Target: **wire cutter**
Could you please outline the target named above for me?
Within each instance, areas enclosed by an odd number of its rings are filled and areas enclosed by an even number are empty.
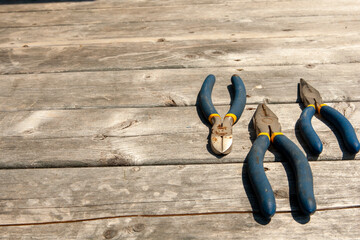
[[[241,115],[244,109],[246,102],[246,92],[244,84],[242,80],[238,75],[234,75],[231,77],[232,85],[234,89],[234,98],[232,102],[231,107],[229,111],[225,116],[224,120],[222,121],[220,116],[216,110],[212,102],[211,97],[212,90],[215,82],[215,75],[208,75],[204,81],[199,94],[199,103],[203,113],[212,126],[211,136],[210,139],[210,143],[212,150],[215,154],[227,154],[231,152],[232,144],[233,141],[232,136],[232,126],[237,122]]]
[[[349,153],[356,154],[360,149],[360,144],[354,129],[351,124],[343,115],[333,108],[324,104],[319,92],[304,80],[300,78],[300,97],[305,106],[305,107],[300,116],[299,123],[299,128],[302,135],[305,141],[309,147],[311,152],[318,155],[322,152],[323,147],[322,143],[320,139],[312,127],[311,120],[314,115],[316,111],[325,119],[332,123],[340,133],[344,141],[345,146]]]
[[[297,198],[301,209],[305,214],[310,215],[316,211],[316,204],[313,189],[313,179],[311,169],[307,159],[301,150],[289,139],[281,132],[281,127],[275,114],[264,104],[260,104],[257,108],[253,118],[253,124],[257,134],[257,137],[252,146],[246,158],[248,175],[253,189],[256,195],[262,215],[267,218],[271,218],[275,214],[276,208],[274,193],[264,171],[263,162],[265,153],[271,142],[282,154],[286,156],[290,163],[295,174]]]

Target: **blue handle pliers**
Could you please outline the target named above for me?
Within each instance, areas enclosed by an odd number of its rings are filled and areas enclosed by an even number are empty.
[[[284,155],[288,158],[295,174],[297,198],[301,209],[305,214],[313,214],[316,210],[316,203],[313,188],[313,179],[311,169],[307,159],[301,150],[289,139],[281,132],[281,127],[275,114],[264,104],[259,104],[253,118],[253,124],[257,133],[257,137],[252,146],[246,158],[248,175],[258,201],[261,213],[267,218],[271,218],[275,214],[276,208],[274,193],[264,171],[263,163],[264,155],[270,144],[270,142]]]
[[[311,120],[314,115],[316,111],[325,119],[332,123],[335,126],[342,136],[345,146],[349,153],[356,154],[360,149],[360,144],[354,129],[349,121],[340,113],[336,110],[331,107],[324,104],[319,92],[304,80],[300,78],[300,97],[306,108],[303,110],[299,120],[299,128],[302,135],[305,141],[308,145],[312,153],[319,155],[322,151],[323,147],[322,143],[320,139],[312,127]]]
[[[234,90],[234,97],[229,111],[226,115],[223,121],[222,121],[220,116],[216,110],[212,102],[211,97],[212,90],[215,82],[215,75],[208,75],[204,81],[199,94],[199,103],[203,113],[212,126],[211,139],[210,143],[212,150],[215,154],[226,154],[230,153],[232,145],[232,127],[239,119],[244,109],[246,102],[246,92],[244,84],[241,78],[237,75],[233,75],[231,79]]]

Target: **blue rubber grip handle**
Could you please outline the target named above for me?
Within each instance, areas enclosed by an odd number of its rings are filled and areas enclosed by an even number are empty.
[[[276,206],[274,194],[270,184],[267,178],[264,170],[263,163],[264,155],[270,144],[268,136],[264,135],[260,135],[254,142],[248,154],[246,159],[247,163],[247,170],[250,181],[253,189],[256,195],[262,215],[267,218],[271,218],[275,214]]]
[[[355,132],[355,131],[351,124],[343,115],[333,108],[328,106],[322,106],[320,110],[320,114],[326,119],[331,122],[335,126],[342,136],[346,148],[349,152],[354,154],[360,151],[360,144]]]
[[[297,196],[301,210],[306,214],[313,214],[316,210],[316,203],[314,195],[313,186],[313,178],[311,169],[307,159],[301,150],[289,139],[284,135],[276,135],[273,141],[274,146],[283,154],[288,158],[295,174]]]
[[[208,75],[204,81],[199,94],[199,101],[202,111],[206,118],[207,120],[211,114],[218,114],[212,102],[211,95],[212,91],[215,81],[215,76],[211,74],[209,75]]]
[[[300,116],[299,121],[299,126],[300,132],[304,140],[307,144],[309,147],[310,151],[314,154],[318,155],[322,152],[323,148],[323,145],[320,139],[314,130],[312,124],[311,125],[311,120],[314,115],[316,111],[314,107],[310,106],[305,108]]]
[[[233,75],[231,79],[235,94],[234,95],[234,99],[233,99],[231,107],[228,113],[229,114],[230,113],[236,115],[237,119],[237,121],[239,120],[242,113],[245,107],[246,101],[246,91],[245,86],[241,78],[237,75]]]

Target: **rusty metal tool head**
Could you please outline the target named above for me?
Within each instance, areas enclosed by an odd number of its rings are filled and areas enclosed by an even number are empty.
[[[318,110],[323,103],[323,102],[322,98],[319,92],[313,87],[309,84],[303,79],[300,79],[300,97],[305,106],[313,105]]]
[[[276,115],[264,104],[259,104],[256,110],[253,118],[253,122],[255,130],[257,135],[265,133],[269,134],[269,138],[273,133],[281,132],[281,126]]]
[[[205,80],[200,91],[199,96],[199,101],[201,109],[205,116],[212,126],[210,139],[210,143],[212,151],[216,154],[227,154],[231,152],[233,140],[232,131],[232,127],[239,119],[244,109],[246,101],[246,92],[244,84],[240,77],[234,74],[231,79],[234,92],[234,97],[229,111],[223,121],[217,112],[212,102],[211,97],[212,90],[215,82],[215,75],[209,75]]]
[[[232,134],[232,132],[233,118],[228,116],[224,118],[224,121],[221,121],[221,118],[216,116],[212,118],[212,129],[210,138],[211,138],[211,144],[212,151],[216,154],[227,154],[231,152],[233,139]]]

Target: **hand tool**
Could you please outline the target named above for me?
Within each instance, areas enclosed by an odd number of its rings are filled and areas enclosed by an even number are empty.
[[[215,82],[215,75],[208,75],[204,81],[199,94],[199,102],[203,113],[212,126],[211,137],[210,143],[212,150],[215,154],[226,154],[230,153],[232,146],[233,139],[232,134],[232,127],[239,119],[244,109],[246,102],[246,92],[244,84],[242,80],[238,75],[234,75],[231,77],[232,85],[234,89],[234,97],[232,101],[231,107],[229,111],[226,115],[223,121],[222,121],[220,116],[216,110],[212,102],[211,97],[212,90]]]
[[[349,153],[356,154],[360,149],[360,144],[354,129],[351,124],[343,115],[333,108],[324,104],[319,92],[313,87],[309,84],[303,79],[300,79],[300,97],[305,106],[305,108],[300,116],[299,123],[299,128],[302,135],[305,141],[308,145],[312,153],[319,155],[322,151],[323,147],[322,143],[320,139],[312,127],[311,120],[314,115],[316,111],[325,119],[332,123],[340,133],[343,139],[345,147]]]
[[[313,189],[313,179],[311,169],[307,159],[301,150],[289,139],[281,132],[281,127],[275,114],[264,104],[260,104],[257,108],[253,118],[253,122],[257,137],[252,146],[246,158],[247,165],[247,169],[251,184],[255,192],[260,208],[261,213],[267,218],[271,218],[275,214],[276,208],[274,193],[264,171],[263,162],[265,153],[271,142],[282,154],[286,156],[290,163],[295,174],[297,198],[301,209],[305,214],[313,214],[316,210],[316,204]]]

